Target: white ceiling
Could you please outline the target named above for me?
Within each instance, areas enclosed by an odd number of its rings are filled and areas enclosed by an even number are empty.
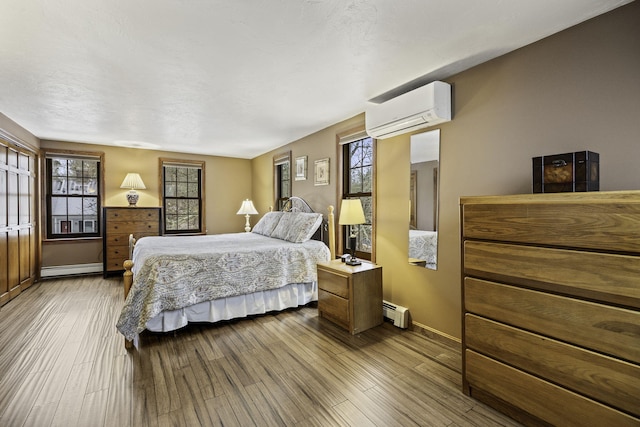
[[[39,138],[111,145],[118,141],[134,141],[133,145],[151,144],[170,151],[252,158],[364,111],[366,102],[398,87],[404,89],[449,76],[630,2],[623,0],[226,0],[0,0],[0,111]]]

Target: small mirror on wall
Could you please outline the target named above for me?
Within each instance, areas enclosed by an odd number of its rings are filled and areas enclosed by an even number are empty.
[[[409,239],[409,264],[436,270],[437,268],[438,226],[438,210],[440,134],[441,130],[437,129],[411,136],[411,161]]]

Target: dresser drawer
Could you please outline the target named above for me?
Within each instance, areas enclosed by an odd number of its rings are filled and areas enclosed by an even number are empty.
[[[640,312],[546,293],[467,277],[464,281],[464,305],[466,311],[504,323],[617,357],[640,364]]]
[[[116,234],[121,233],[130,233],[136,235],[136,237],[147,233],[146,235],[158,235],[159,224],[156,222],[144,222],[124,221],[118,222],[111,222],[107,224],[106,229],[107,235],[114,233]]]
[[[329,272],[318,268],[318,278],[319,288],[326,291],[334,294],[343,298],[349,298],[349,277],[333,272]]]
[[[129,234],[116,234],[112,233],[107,235],[105,238],[106,244],[109,246],[116,245],[120,246],[125,245],[129,246],[128,245]]]
[[[129,253],[128,252],[128,246],[120,245],[113,245],[108,247],[106,254],[107,255],[107,259],[111,259],[124,257],[124,259],[128,258]]]
[[[508,402],[552,425],[563,426],[638,426],[639,420],[634,417],[534,376],[494,360],[470,350],[465,350],[465,372],[471,388],[471,395],[475,397],[473,389],[478,388],[505,402]]]
[[[466,347],[543,378],[554,378],[555,383],[640,417],[640,366],[606,356],[558,341],[470,314],[465,314]]]
[[[129,234],[120,233],[118,234],[112,233],[107,235],[105,238],[105,243],[108,245],[128,245],[129,239]],[[143,237],[150,236],[158,236],[157,232],[150,232],[146,229],[142,232],[135,232],[129,233],[133,234],[135,239],[137,240]]]
[[[142,222],[153,221],[157,224],[159,220],[159,210],[156,208],[152,209],[136,208],[124,208],[120,209],[108,208],[106,211],[106,218],[107,222],[117,222],[122,221],[129,222],[133,221],[135,222],[140,221]]]
[[[472,276],[582,297],[640,309],[640,285],[638,281],[640,274],[640,257],[579,251],[486,242],[468,241],[464,243],[464,274]]]
[[[332,293],[319,289],[318,294],[318,309],[321,316],[325,316],[347,328],[349,327],[349,303],[347,299],[339,297]]]
[[[640,252],[640,202],[636,196],[625,196],[614,193],[584,194],[575,193],[567,197],[563,195],[547,195],[542,199],[536,196],[518,197],[485,198],[489,203],[465,203],[462,208],[463,226],[462,232],[465,239],[471,238],[602,250]],[[612,200],[608,204],[606,197]],[[474,200],[470,198],[463,201]]]
[[[114,246],[109,246],[106,251],[105,264],[107,270],[112,271],[124,270],[123,264],[129,257],[129,251],[128,246],[116,245]]]

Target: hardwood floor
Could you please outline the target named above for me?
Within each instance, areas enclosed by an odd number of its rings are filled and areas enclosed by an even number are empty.
[[[122,303],[122,286],[119,280],[93,276],[50,280],[35,285],[0,309],[0,426],[253,426],[518,426],[516,422],[461,394],[460,350],[386,324],[354,336],[318,317],[315,306],[219,324],[190,326],[172,334],[142,334],[140,350],[127,352],[115,325]]]

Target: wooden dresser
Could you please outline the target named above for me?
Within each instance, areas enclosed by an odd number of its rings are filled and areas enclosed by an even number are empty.
[[[349,266],[339,260],[333,260],[325,263],[318,263],[317,267],[318,277],[318,311],[320,316],[324,317],[345,328],[352,334],[356,334],[383,323],[382,302],[382,267],[374,264],[363,261],[361,265],[355,266]]]
[[[463,391],[528,425],[640,426],[640,191],[618,192],[567,193],[461,198],[463,329]]]
[[[161,207],[105,207],[103,210],[103,228],[104,232],[103,241],[103,273],[105,278],[111,274],[124,272],[123,263],[129,256],[128,238],[131,233],[136,239],[145,236],[153,236],[162,234]]]

